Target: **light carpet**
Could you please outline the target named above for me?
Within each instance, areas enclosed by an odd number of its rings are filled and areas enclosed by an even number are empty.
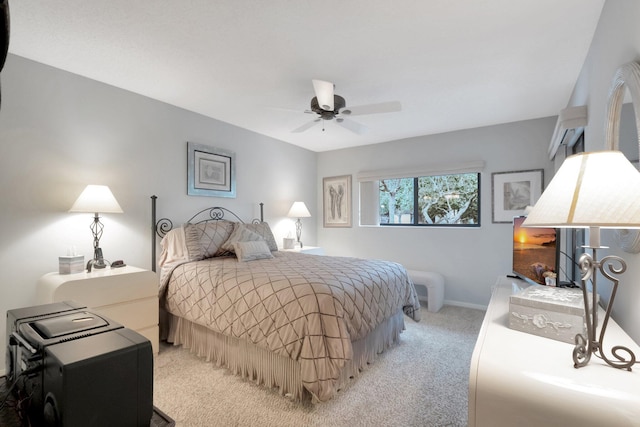
[[[468,377],[471,356],[484,315],[484,311],[445,305],[437,314],[422,310],[422,320],[418,323],[405,316],[405,330],[401,335],[399,344],[380,354],[373,364],[329,402],[316,404],[294,402],[272,390],[236,376],[197,357],[184,348],[163,343],[155,360],[154,405],[174,419],[178,427],[197,426],[296,426],[466,426],[468,418]]]

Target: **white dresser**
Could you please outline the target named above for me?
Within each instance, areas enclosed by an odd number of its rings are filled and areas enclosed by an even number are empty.
[[[510,329],[508,325],[509,295],[527,285],[522,281],[501,276],[496,283],[472,357],[469,382],[469,427],[582,426],[605,427],[624,426],[640,426],[640,363],[630,372],[611,368],[594,355],[588,365],[577,370],[573,366],[572,352],[574,345]],[[606,355],[612,345],[625,345],[635,352],[636,357],[640,357],[640,347],[614,322],[610,320],[604,340]]]
[[[47,273],[38,280],[36,299],[37,304],[43,304],[71,300],[78,302],[115,321],[128,328],[136,331],[151,341],[154,353],[158,352],[159,331],[158,326],[159,313],[158,292],[158,279],[154,272],[131,266],[117,268],[94,269],[91,273],[86,272],[71,274]]]

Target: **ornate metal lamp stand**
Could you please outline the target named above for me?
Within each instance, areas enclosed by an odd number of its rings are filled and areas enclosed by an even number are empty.
[[[87,265],[87,269],[89,272],[94,268],[98,269],[107,268],[103,257],[102,250],[99,246],[99,242],[101,237],[103,233],[104,225],[100,222],[100,218],[98,213],[96,211],[95,215],[94,220],[90,226],[91,231],[93,236],[94,258],[88,261]]]
[[[604,352],[603,343],[605,333],[612,309],[619,281],[616,275],[622,274],[627,268],[625,261],[620,257],[611,255],[603,257],[600,261],[596,261],[596,248],[591,247],[593,256],[585,252],[580,258],[579,263],[582,274],[582,287],[585,310],[585,318],[587,329],[587,338],[580,334],[575,336],[576,344],[573,353],[574,367],[579,368],[587,365],[593,353],[612,367],[631,371],[632,367],[636,362],[636,356],[629,348],[617,345],[611,348],[611,353],[615,361],[608,357]],[[597,277],[598,271],[613,283],[610,297],[606,309],[599,336],[596,340],[598,322]],[[592,283],[592,296],[590,304],[586,285],[590,278]]]

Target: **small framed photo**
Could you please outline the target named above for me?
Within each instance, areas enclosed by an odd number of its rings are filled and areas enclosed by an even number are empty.
[[[544,180],[544,169],[502,172],[492,173],[492,223],[512,223],[513,217],[524,215],[527,206],[533,206],[536,202],[542,193]]]
[[[188,175],[187,180],[188,184],[187,195],[204,196],[236,198],[236,193],[235,170],[236,166],[235,153],[227,150],[211,147],[205,145],[189,142],[187,145]]]
[[[352,227],[351,198],[351,175],[345,175],[343,176],[327,177],[323,178],[323,223],[324,227]]]

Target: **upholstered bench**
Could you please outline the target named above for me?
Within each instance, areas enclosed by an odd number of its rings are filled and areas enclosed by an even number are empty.
[[[407,270],[409,276],[415,285],[419,300],[427,302],[427,310],[431,312],[437,312],[442,308],[444,301],[444,276],[438,273],[412,270]]]

